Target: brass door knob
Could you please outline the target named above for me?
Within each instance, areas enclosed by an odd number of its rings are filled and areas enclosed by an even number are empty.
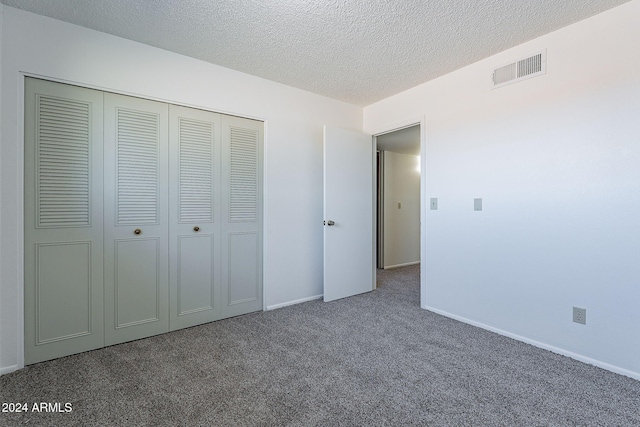
[[[141,229],[135,229],[134,232],[134,234],[139,235],[143,232],[142,231]]]
[[[196,226],[192,229],[196,232],[198,232],[200,229],[200,227],[198,226]]]

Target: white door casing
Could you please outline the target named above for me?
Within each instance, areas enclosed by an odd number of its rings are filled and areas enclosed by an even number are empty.
[[[375,152],[372,136],[358,132],[324,126],[324,301],[330,301],[374,290],[375,280],[374,214],[375,210],[374,202]]]

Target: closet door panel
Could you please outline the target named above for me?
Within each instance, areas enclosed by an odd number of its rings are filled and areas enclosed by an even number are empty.
[[[222,293],[224,317],[229,317],[262,309],[262,173],[263,122],[229,116],[223,116],[222,127],[222,206],[224,206],[222,218],[222,242],[225,250],[222,254]]]
[[[106,320],[105,325],[105,342],[109,345],[169,331],[168,249],[168,105],[152,101],[106,93],[105,102],[105,297]]]
[[[25,362],[29,364],[149,336],[262,309],[262,166],[263,122],[28,78],[25,85]]]
[[[25,262],[25,363],[29,364],[101,347],[104,343],[103,327],[102,210],[103,187],[102,164],[103,130],[102,124],[103,96],[101,92],[26,77],[25,84]]]
[[[170,187],[170,267],[171,315],[170,325],[173,330],[221,319],[220,288],[220,199],[219,193],[220,179],[220,115],[206,111],[170,105],[171,172]]]
[[[205,311],[214,310],[216,300],[213,262],[214,254],[214,240],[212,235],[204,235],[200,236],[178,236],[177,299],[178,317]]]
[[[160,278],[161,263],[159,261],[160,243],[158,238],[143,239],[119,239],[115,241],[115,256],[114,269],[116,273],[115,282],[115,308],[116,328],[123,328],[151,322],[156,322],[161,319],[160,302],[163,291]]]
[[[92,331],[91,276],[91,242],[67,242],[65,243],[37,243],[36,248],[37,269],[36,274],[36,302],[37,312],[36,343],[41,344],[83,336],[90,335]]]
[[[228,281],[229,285],[228,304],[230,306],[259,302],[261,294],[259,284],[260,284],[258,255],[258,235],[254,232],[245,232],[241,233],[228,233]]]

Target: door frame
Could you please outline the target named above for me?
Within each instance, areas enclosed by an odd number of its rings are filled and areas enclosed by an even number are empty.
[[[24,203],[24,189],[25,111],[25,78],[34,78],[122,95],[202,110],[259,121],[263,123],[263,153],[266,153],[268,120],[264,117],[253,116],[222,109],[217,109],[144,94],[137,93],[73,80],[64,79],[48,75],[25,71],[17,71],[17,90],[18,98],[17,103],[16,140],[15,170],[18,176],[17,180],[14,184],[17,205],[10,214],[14,214],[17,227],[15,236],[18,250],[14,261],[17,268],[15,290],[15,299],[18,305],[16,311],[17,317],[15,326],[16,364],[0,371],[0,375],[25,368],[25,332],[24,255],[24,223],[25,216]],[[264,234],[264,226],[267,218],[266,203],[262,205],[262,263],[262,295],[263,301],[262,310],[266,311],[266,297],[267,291],[265,287],[264,272],[265,243]],[[266,155],[262,155],[262,190],[263,200],[266,200]]]
[[[375,181],[376,189],[375,209],[376,217],[375,215],[376,237],[375,241],[376,261],[376,268],[384,268],[384,178],[384,152],[377,149],[377,141],[374,139],[376,147],[376,173],[377,173]]]
[[[427,262],[427,210],[428,206],[427,199],[427,168],[426,123],[426,115],[412,117],[370,130],[364,131],[373,135],[373,149],[375,153],[377,145],[377,137],[389,133],[399,130],[417,125],[420,127],[420,267],[420,305],[422,309],[427,309],[427,278],[425,269]],[[377,260],[377,227],[374,227],[374,250]],[[377,206],[374,206],[374,213],[376,216],[374,220],[374,225],[377,221]],[[374,168],[376,175],[374,178],[374,184],[377,180],[377,168]],[[374,263],[374,274],[376,267]]]

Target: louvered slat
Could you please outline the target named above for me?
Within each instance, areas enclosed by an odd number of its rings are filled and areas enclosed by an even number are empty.
[[[213,159],[213,138],[214,132],[213,123],[189,119],[181,118],[179,124],[180,139],[179,190],[179,222],[186,223],[201,221],[213,221],[213,179],[212,175]]]
[[[542,71],[542,54],[538,54],[531,57],[518,61],[518,78],[530,75]]]
[[[230,129],[230,188],[229,221],[236,222],[256,221],[258,218],[258,190],[257,186],[258,180],[257,172],[258,138],[258,133],[254,130],[231,126]]]
[[[494,85],[499,85],[503,83],[507,82],[516,78],[517,70],[516,64],[514,63],[502,67],[494,71],[493,79]]]
[[[513,83],[532,77],[544,74],[546,71],[546,51],[541,51],[543,52],[519,60],[494,70],[492,79],[493,79],[493,88],[501,87],[505,85]]]
[[[43,228],[85,226],[90,226],[90,173],[90,126],[91,108],[88,103],[39,95],[37,102],[37,130],[36,143],[37,155],[36,178],[37,228]]]
[[[158,222],[159,140],[159,117],[155,114],[123,109],[118,109],[117,117],[117,224],[154,224]]]

